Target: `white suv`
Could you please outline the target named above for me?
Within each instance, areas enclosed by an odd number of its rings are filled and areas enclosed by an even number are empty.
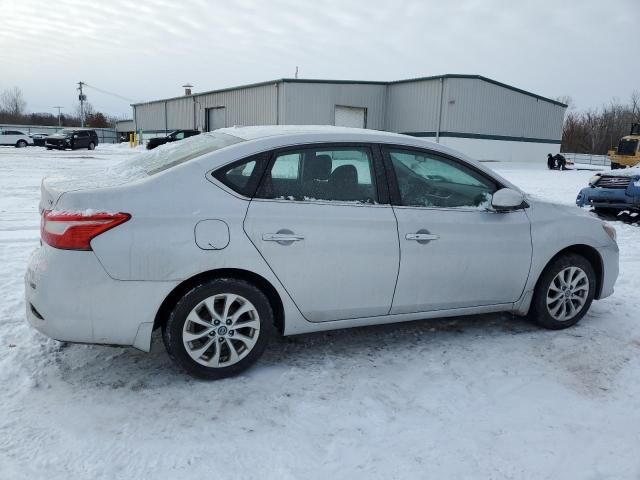
[[[4,130],[0,132],[0,145],[4,145],[13,146],[20,148],[25,147],[29,145],[33,145],[33,139],[26,134],[20,131],[14,130]]]

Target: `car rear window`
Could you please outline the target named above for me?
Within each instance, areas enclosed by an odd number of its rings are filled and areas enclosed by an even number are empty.
[[[166,144],[137,156],[132,160],[126,160],[117,166],[121,174],[129,172],[134,176],[142,171],[148,175],[153,175],[171,168],[195,158],[243,141],[243,139],[227,134],[216,132],[210,132],[190,137],[179,142]]]

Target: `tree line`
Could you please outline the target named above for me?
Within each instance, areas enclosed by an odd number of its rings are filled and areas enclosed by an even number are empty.
[[[26,109],[27,103],[22,91],[19,87],[14,87],[3,91],[0,95],[0,124],[32,125],[53,126],[58,126],[58,118],[57,114],[46,112],[37,112],[29,113]],[[84,107],[84,123],[86,127],[97,128],[111,128],[115,126],[116,118],[95,110],[90,103],[85,102]],[[61,113],[60,118],[60,125],[66,127],[77,127],[81,126],[80,107],[78,103],[72,113]]]
[[[640,123],[640,92],[635,91],[631,96],[628,102],[613,101],[608,105],[598,108],[579,112],[573,110],[572,103],[570,97],[565,97],[559,101],[569,104],[569,108],[565,116],[562,135],[561,152],[596,154],[606,154],[609,149],[616,147],[621,137],[629,134],[632,123]]]

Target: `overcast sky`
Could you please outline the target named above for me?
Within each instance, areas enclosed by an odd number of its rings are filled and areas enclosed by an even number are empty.
[[[52,111],[51,105],[62,105],[73,111],[78,81],[139,101],[178,96],[187,81],[202,91],[293,76],[298,64],[301,78],[389,80],[453,73],[480,74],[550,98],[571,95],[578,110],[599,106],[615,97],[626,101],[633,90],[640,90],[640,0],[541,0],[537,1],[471,0],[376,1],[320,0],[175,0],[169,1],[139,0],[0,0],[0,91],[16,85],[23,89],[30,111]],[[88,100],[99,110],[130,117],[130,102],[87,88]]]

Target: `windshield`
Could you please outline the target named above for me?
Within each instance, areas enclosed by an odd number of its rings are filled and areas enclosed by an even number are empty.
[[[624,139],[620,140],[617,151],[618,154],[623,155],[633,155],[636,153],[638,142],[638,140],[630,139]]]
[[[56,134],[63,135],[72,135],[74,132],[74,130],[70,129],[63,129],[63,130],[56,132]]]
[[[142,171],[148,175],[153,175],[195,158],[243,141],[243,139],[227,134],[210,132],[190,137],[180,142],[163,145],[155,149],[137,156],[132,160],[126,160],[113,167],[118,173],[134,175]]]

